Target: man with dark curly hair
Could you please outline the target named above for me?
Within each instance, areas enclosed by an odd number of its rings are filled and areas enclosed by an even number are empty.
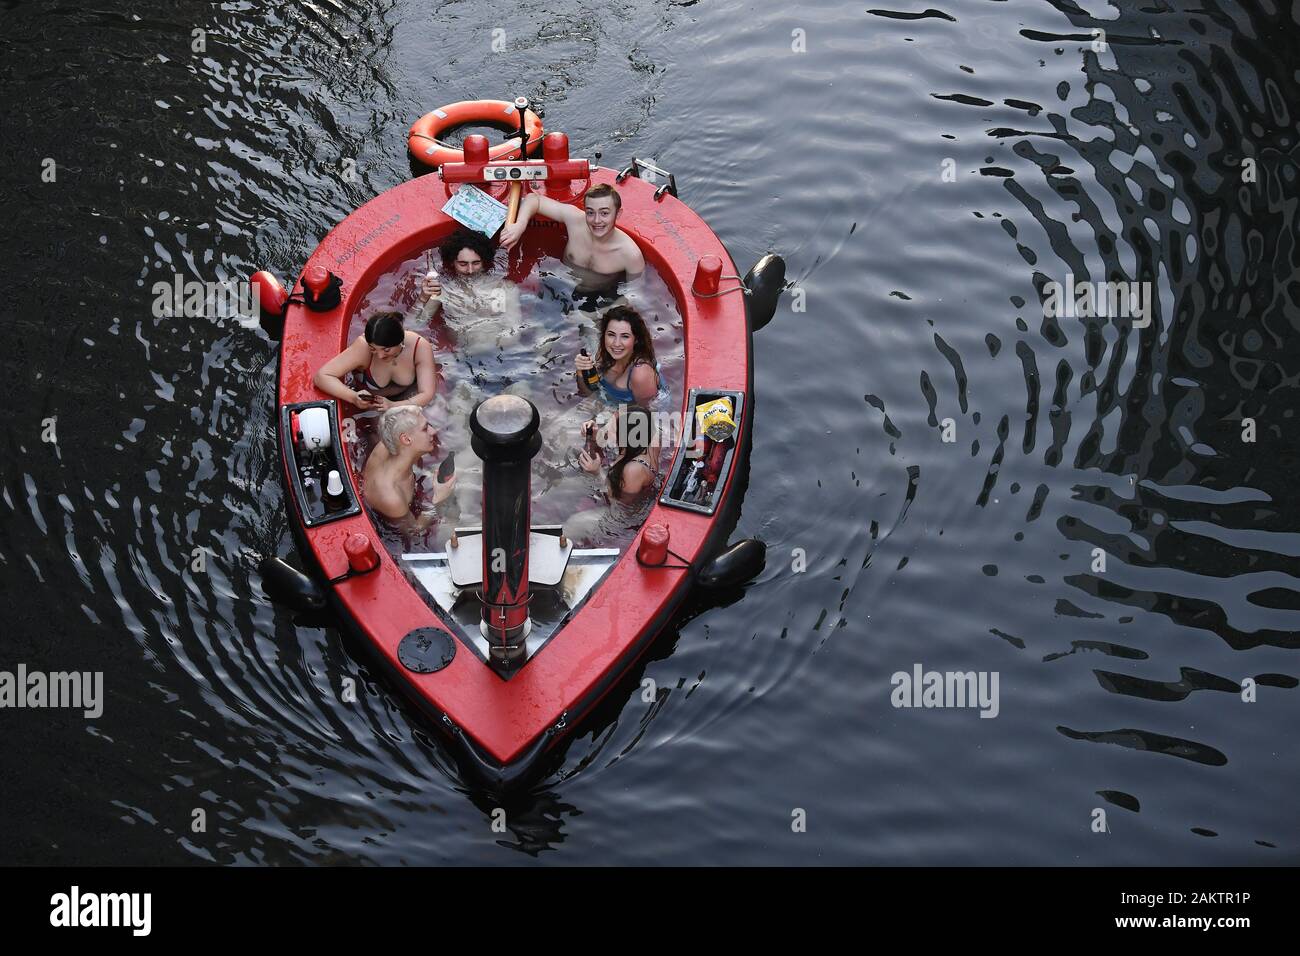
[[[495,245],[490,239],[475,231],[460,229],[439,245],[439,252],[445,272],[445,279],[430,273],[422,281],[421,292],[426,301],[421,310],[420,321],[430,323],[442,312],[444,321],[463,346],[473,350],[490,345],[504,334],[515,332],[520,323],[520,306],[518,290],[512,282],[493,274]]]

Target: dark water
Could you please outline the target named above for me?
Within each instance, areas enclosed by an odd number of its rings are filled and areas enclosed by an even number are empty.
[[[98,721],[67,710],[1,710],[0,801],[5,862],[747,863],[1286,863],[1300,858],[1297,660],[1300,319],[1296,15],[1286,3],[949,2],[892,8],[829,2],[807,10],[738,3],[383,4],[319,0],[284,4],[5,4],[0,63],[7,387],[0,556],[7,610],[0,669],[103,670],[106,701]],[[331,224],[409,174],[403,146],[408,123],[440,102],[528,94],[581,155],[652,157],[677,173],[683,196],[720,234],[743,269],[770,249],[784,254],[806,310],[785,308],[757,340],[755,453],[740,531],[768,541],[769,568],[738,603],[692,609],[575,740],[557,777],[492,833],[490,802],[464,791],[444,754],[331,628],[298,625],[263,599],[247,555],[290,549],[273,449],[275,343],[232,319],[158,319],[151,310],[154,281],[236,278],[260,266],[293,275]],[[914,666],[999,673],[1000,713],[892,708],[890,676]],[[1044,318],[1039,291],[1067,277],[1152,283],[1151,326],[1106,318]],[[347,677],[360,681],[359,703],[338,702]],[[1109,834],[1092,833],[1094,807],[1106,810]],[[206,52],[191,52],[192,30],[206,29]]]

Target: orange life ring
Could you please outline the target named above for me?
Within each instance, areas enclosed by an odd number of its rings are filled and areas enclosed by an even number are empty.
[[[457,102],[434,110],[424,115],[412,125],[408,139],[408,150],[413,158],[428,167],[438,167],[446,163],[463,162],[463,152],[440,141],[438,137],[451,128],[469,124],[517,127],[518,113],[513,103],[500,100],[475,100]],[[530,109],[525,111],[525,126],[528,136],[528,147],[531,151],[542,140],[543,128],[541,118]],[[519,143],[517,137],[492,147],[489,152],[490,160],[512,159],[519,158]]]

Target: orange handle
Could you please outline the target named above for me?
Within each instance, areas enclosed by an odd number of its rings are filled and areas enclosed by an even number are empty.
[[[512,181],[509,186],[507,218],[506,220],[507,224],[513,224],[516,220],[522,196],[522,182],[518,181]]]

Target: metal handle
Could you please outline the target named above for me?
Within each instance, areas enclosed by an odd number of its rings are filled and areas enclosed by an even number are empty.
[[[615,176],[616,183],[621,183],[630,175],[640,179],[640,170],[647,170],[661,176],[666,177],[667,182],[656,190],[653,198],[657,201],[661,200],[665,193],[670,193],[675,199],[678,195],[674,174],[646,161],[633,157],[630,165]]]

